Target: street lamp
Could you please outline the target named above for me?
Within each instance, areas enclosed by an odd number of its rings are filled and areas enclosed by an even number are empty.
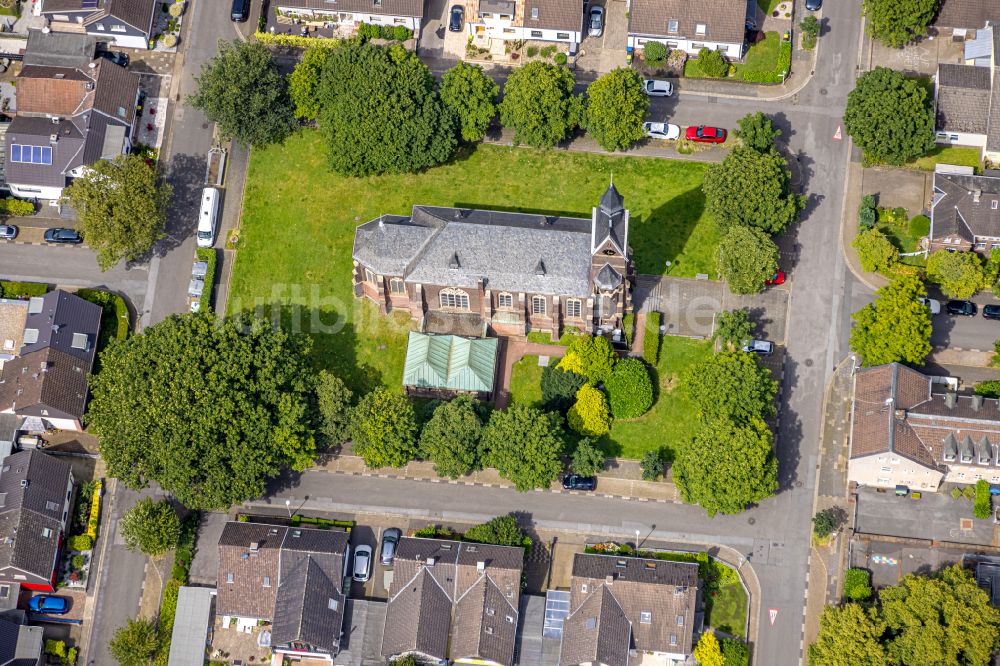
[[[641,530],[637,529],[635,530],[636,536],[636,550],[638,551],[640,547],[640,531]]]
[[[291,503],[291,499],[287,499],[285,500],[286,510],[287,510],[289,515],[289,519],[291,519],[292,515],[290,507]]]

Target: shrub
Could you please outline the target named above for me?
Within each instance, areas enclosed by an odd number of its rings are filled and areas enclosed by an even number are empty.
[[[535,46],[528,46],[526,49],[526,53],[527,57],[534,57],[539,53],[539,48]]]
[[[989,485],[985,480],[979,479],[975,485],[975,497],[973,513],[974,517],[980,519],[987,519],[991,516],[992,510],[992,500]]]
[[[575,404],[570,408],[567,417],[569,427],[582,435],[598,437],[609,432],[611,424],[611,416],[605,395],[598,389],[586,383],[577,393]]]
[[[615,362],[617,357],[608,340],[602,336],[578,336],[571,342],[565,355],[559,363],[557,367],[585,376],[589,382],[594,384],[605,381],[610,377]]]
[[[636,418],[649,410],[653,403],[653,388],[649,373],[644,363],[637,358],[628,358],[618,362],[615,366],[611,376],[606,383],[605,388],[608,394],[611,411],[615,418]]]
[[[574,372],[564,370],[556,366],[551,365],[544,368],[541,376],[542,406],[546,411],[557,411],[564,413],[572,406],[576,399],[576,394],[586,382],[586,378]]]
[[[847,598],[853,601],[866,601],[872,596],[872,590],[870,582],[870,574],[867,570],[858,568],[851,568],[847,570],[844,580],[844,593]]]
[[[8,198],[0,202],[0,213],[5,213],[9,216],[20,217],[32,216],[37,211],[33,202],[27,200]]]
[[[959,488],[956,487],[951,490],[950,494],[953,499],[960,499],[963,495],[963,491]]]
[[[873,228],[877,222],[876,199],[873,194],[868,194],[863,196],[859,205],[858,213],[859,217],[859,225],[862,230]]]
[[[22,282],[0,281],[0,297],[11,299],[25,299],[38,296],[44,296],[49,290],[49,285],[44,283]]]
[[[411,39],[413,34],[411,30],[404,26],[398,25],[392,27],[393,34],[392,38],[398,41],[405,41]]]
[[[463,536],[463,540],[472,542],[516,547],[525,545],[526,536],[518,524],[516,517],[512,514],[498,516],[485,523],[477,525],[468,529]]]
[[[91,504],[91,510],[87,525],[86,535],[92,539],[96,539],[99,522],[100,508],[100,497],[103,483],[99,480],[94,483],[94,489]]]
[[[974,486],[966,485],[962,490],[963,497],[969,501],[974,501],[976,493]]]
[[[652,450],[645,453],[640,463],[642,471],[642,479],[648,481],[656,481],[659,477],[663,475],[665,466],[663,454],[661,450]]]
[[[803,48],[810,49],[814,48],[816,44],[820,26],[818,19],[813,15],[808,15],[800,22],[799,26],[803,33],[803,40],[802,44]]]
[[[116,339],[123,340],[128,336],[130,329],[130,318],[127,306],[123,298],[117,294],[99,289],[91,289],[86,288],[77,290],[76,295],[82,299],[102,307],[101,338],[97,346],[102,350],[112,336]],[[105,334],[105,326],[107,326],[107,334]]]
[[[924,215],[916,215],[909,221],[908,232],[912,238],[920,238],[928,235],[930,230],[930,219]]]
[[[646,330],[643,345],[643,357],[647,363],[654,367],[658,365],[660,353],[661,339],[660,333],[661,321],[661,314],[658,312],[649,312],[646,318]]]
[[[647,66],[654,68],[662,67],[666,62],[668,55],[668,51],[665,45],[659,42],[653,41],[649,41],[643,47],[644,58]]]
[[[974,390],[976,394],[986,396],[984,397],[1000,398],[1000,380],[989,380],[977,383]]]
[[[583,476],[594,476],[603,471],[606,461],[606,455],[590,439],[584,438],[578,442],[571,459],[571,467],[574,472]]]
[[[565,53],[559,52],[554,55],[553,60],[556,65],[562,66],[566,64],[568,59]]]
[[[722,638],[720,642],[723,656],[725,660],[723,666],[747,666],[749,662],[749,650],[747,644],[732,638]]]
[[[214,287],[214,278],[216,270],[217,260],[217,251],[213,248],[196,248],[196,260],[203,261],[208,264],[204,281],[205,285],[200,301],[200,307],[211,307]]]
[[[832,508],[817,512],[812,520],[813,524],[813,532],[819,538],[824,539],[837,530],[842,522],[837,512]]]
[[[70,563],[73,569],[79,570],[84,568],[86,566],[87,560],[84,555],[79,554],[72,556]]]
[[[551,58],[556,51],[556,47],[553,45],[547,45],[547,46],[540,48],[540,56],[547,58]]]
[[[678,75],[683,74],[684,69],[687,58],[687,53],[681,49],[674,49],[669,52],[669,55],[667,61],[667,68]]]
[[[898,251],[888,238],[877,229],[871,228],[858,234],[852,242],[852,247],[856,248],[863,270],[873,272],[884,272],[890,269],[898,260]]]
[[[280,33],[272,34],[268,32],[258,30],[254,36],[255,40],[260,43],[266,45],[281,46],[297,48],[326,48],[333,49],[339,46],[342,40],[332,39],[320,39]]]
[[[724,77],[728,71],[728,63],[723,55],[716,51],[706,48],[701,48],[698,53],[698,62],[701,70],[706,76],[716,78]]]
[[[80,535],[76,536],[72,536],[67,539],[66,544],[67,549],[73,551],[87,551],[93,549],[93,539],[87,535]]]

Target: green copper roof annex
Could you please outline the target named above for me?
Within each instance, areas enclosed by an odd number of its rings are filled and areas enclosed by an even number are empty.
[[[410,331],[403,377],[403,385],[425,388],[489,393],[493,391],[498,342],[497,338],[480,338],[470,339],[449,335],[430,335]]]

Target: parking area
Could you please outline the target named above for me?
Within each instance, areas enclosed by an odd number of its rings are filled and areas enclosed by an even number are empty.
[[[467,41],[467,34],[465,30],[458,32],[448,31],[449,12],[452,5],[457,3],[453,0],[428,0],[421,28],[421,32],[418,43],[418,52],[422,58],[464,58]]]
[[[876,538],[854,537],[850,545],[850,567],[866,569],[871,572],[873,587],[878,588],[896,584],[905,576],[912,573],[927,575],[953,564],[959,564],[970,554],[969,550],[935,547],[927,547],[896,542]]]
[[[995,525],[991,519],[984,520],[972,519],[972,502],[963,498],[955,499],[946,492],[923,492],[920,500],[909,497],[897,497],[890,491],[880,492],[873,488],[859,488],[857,495],[857,516],[855,531],[865,534],[951,542],[956,543],[987,546],[995,544]]]
[[[954,41],[946,36],[939,39],[924,39],[900,49],[886,47],[876,40],[873,44],[871,55],[871,64],[903,71],[909,74],[932,76],[936,73],[938,63],[948,63],[961,64],[963,60],[964,43]]]
[[[626,65],[627,24],[628,22],[626,0],[595,0],[586,5],[584,12],[584,23],[581,42],[576,63],[578,69],[596,72],[602,74]],[[589,36],[590,14],[592,7],[600,7],[603,11],[603,28],[599,36]]]

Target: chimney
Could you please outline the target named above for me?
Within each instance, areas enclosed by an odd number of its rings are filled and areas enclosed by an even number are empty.
[[[953,392],[950,391],[945,394],[945,403],[948,409],[954,409],[957,403],[957,395]]]
[[[983,402],[983,396],[977,394],[973,394],[971,404],[973,411],[978,412],[982,406]]]
[[[486,565],[486,561],[478,561],[477,564],[477,570],[480,574],[481,573],[485,572]]]
[[[425,562],[426,566],[430,567],[434,566],[436,562],[436,558],[432,556],[431,557],[427,557]]]
[[[610,574],[606,576],[605,580],[605,584],[609,586],[613,585],[614,580],[614,576]]]
[[[977,189],[972,192],[973,202],[975,203],[979,203],[980,201],[981,195],[982,193],[980,189]]]
[[[96,69],[97,65],[97,63],[95,62],[91,62],[88,64],[88,68],[92,70]]]

